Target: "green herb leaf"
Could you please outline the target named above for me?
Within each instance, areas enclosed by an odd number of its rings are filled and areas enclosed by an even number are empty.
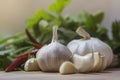
[[[49,6],[49,10],[53,12],[57,13],[57,15],[61,15],[61,14],[63,10],[71,1],[72,0],[56,0],[54,3]]]
[[[29,29],[34,27],[34,26],[38,24],[38,22],[42,19],[48,20],[48,21],[54,18],[54,16],[53,16],[44,10],[42,9],[41,9],[37,11],[36,12],[29,20],[28,18],[27,25],[26,25],[28,29],[29,27]]]
[[[120,21],[116,21],[112,23],[112,35],[114,39],[115,40],[119,42],[120,40]]]
[[[100,38],[102,40],[107,42],[109,39],[108,35],[107,34],[108,31],[107,30],[103,25],[99,24],[95,25],[97,26],[96,32],[95,36],[96,34],[96,37]]]
[[[102,22],[104,17],[104,13],[102,12],[98,12],[93,15],[94,17],[95,24],[96,23],[101,23]]]
[[[83,26],[86,30],[95,30],[96,28],[94,21],[94,16],[86,11],[84,11],[80,13],[79,16],[81,18],[81,22]]]
[[[76,33],[71,30],[63,28],[64,27],[60,27],[59,30],[60,31],[64,34],[62,35],[65,36],[67,38],[69,38],[73,39],[76,35]],[[72,37],[70,37],[70,36],[71,36]]]

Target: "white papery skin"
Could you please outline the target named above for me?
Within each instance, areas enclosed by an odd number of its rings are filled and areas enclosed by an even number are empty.
[[[113,54],[112,50],[107,44],[96,38],[93,38],[92,36],[92,38],[85,40],[84,39],[76,40],[71,41],[67,46],[73,54],[77,54],[81,56],[83,56],[89,53],[94,52],[100,52],[102,56],[103,55],[104,55],[107,61],[107,63],[106,67],[108,67],[111,63],[113,58]]]

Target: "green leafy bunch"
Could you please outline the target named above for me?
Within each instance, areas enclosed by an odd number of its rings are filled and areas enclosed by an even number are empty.
[[[103,21],[104,14],[103,12],[99,12],[94,14],[91,14],[86,11],[84,11],[81,13],[77,15],[68,15],[67,13],[67,16],[62,16],[62,12],[66,6],[68,6],[70,4],[71,0],[55,0],[55,2],[48,7],[48,11],[46,11],[43,9],[41,9],[37,11],[36,12],[29,20],[28,18],[27,24],[28,25],[26,25],[28,29],[32,31],[34,36],[40,43],[45,44],[49,43],[51,41],[52,35],[52,27],[57,25],[58,27],[59,25],[59,29],[58,34],[60,42],[63,42],[61,43],[66,44],[73,39],[78,38],[80,38],[75,32],[76,29],[80,26],[87,30],[91,35],[91,36],[98,37],[102,40],[104,41],[108,39],[107,32],[107,30],[103,27],[105,26],[101,25],[102,19]]]
[[[120,21],[118,20],[117,20],[113,22],[111,27],[112,33],[111,31],[112,35],[112,40],[109,41],[109,44],[112,48],[114,52],[114,54],[116,54],[120,56]]]
[[[1,38],[0,41],[0,70],[4,70],[11,62],[15,60],[18,55],[30,50],[33,50],[35,48],[33,47],[29,44],[29,41],[26,35],[24,34],[26,33],[17,33],[17,34],[9,36],[10,37]]]

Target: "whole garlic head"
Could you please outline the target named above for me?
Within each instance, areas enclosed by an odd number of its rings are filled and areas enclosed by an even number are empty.
[[[39,51],[38,51],[36,56],[37,60],[39,66],[42,71],[59,71],[60,65],[65,61],[71,61],[72,59],[72,54],[69,49],[65,46],[61,44],[57,41],[57,27],[53,27],[53,38],[51,43],[42,47]]]
[[[107,61],[107,63],[106,67],[107,67],[111,64],[113,57],[113,53],[111,48],[105,43],[97,38],[91,37],[90,36],[85,30],[79,27],[76,31],[79,35],[85,37],[83,39],[75,40],[71,41],[67,46],[71,51],[73,54],[77,54],[83,56],[87,54],[88,53],[94,52],[98,52],[102,54],[100,55],[104,55]]]

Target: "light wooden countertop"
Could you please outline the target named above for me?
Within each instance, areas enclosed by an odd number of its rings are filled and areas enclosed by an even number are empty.
[[[80,74],[76,74],[62,75],[59,73],[47,73],[39,71],[35,72],[31,72],[19,71],[9,72],[7,73],[3,71],[0,71],[0,80],[120,80],[120,67],[118,70],[118,68],[116,69],[110,69],[103,71],[105,72],[97,73],[82,74],[78,73]]]

